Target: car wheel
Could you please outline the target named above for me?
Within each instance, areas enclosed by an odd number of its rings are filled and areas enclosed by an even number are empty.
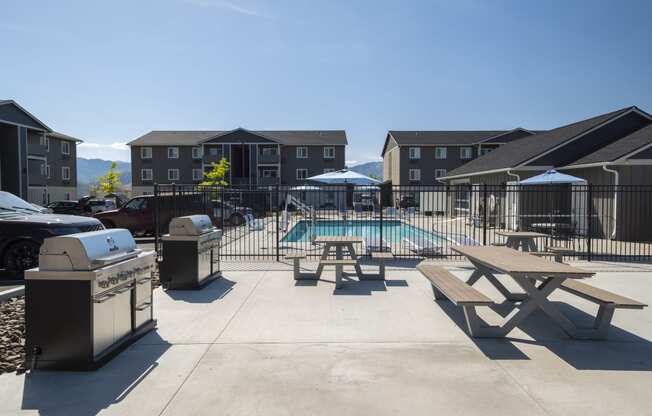
[[[238,214],[232,214],[229,218],[229,222],[231,225],[238,226],[243,224],[244,223],[244,219],[242,215]]]
[[[33,268],[38,266],[39,251],[40,245],[31,241],[24,240],[14,243],[8,247],[4,254],[3,263],[5,270],[11,274],[16,274],[22,277],[22,271]]]

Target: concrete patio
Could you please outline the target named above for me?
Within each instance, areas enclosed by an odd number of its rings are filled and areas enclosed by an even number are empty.
[[[334,291],[334,271],[326,269],[323,281],[295,283],[289,267],[276,263],[242,271],[242,265],[232,271],[226,263],[224,277],[200,291],[155,291],[155,314],[159,327],[95,373],[72,373],[37,371],[27,375],[0,375],[0,414],[82,415],[105,414],[128,415],[277,415],[298,414],[321,415],[360,415],[364,414],[447,415],[652,415],[649,394],[652,385],[652,309],[617,311],[608,341],[573,341],[539,312],[504,340],[473,340],[462,330],[462,312],[448,302],[434,302],[429,284],[412,268],[388,266],[387,282],[348,282],[343,289]],[[575,265],[599,272],[591,284],[652,304],[652,270],[651,266],[580,262]],[[555,292],[552,299],[565,303],[563,310],[576,321],[587,323],[598,307],[570,294]],[[470,276],[470,264],[449,263],[451,270],[460,277]],[[480,313],[490,323],[508,311],[502,306]],[[476,287],[499,302],[501,298],[484,279]]]

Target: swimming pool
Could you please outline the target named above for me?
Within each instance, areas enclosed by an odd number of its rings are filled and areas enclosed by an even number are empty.
[[[316,236],[355,236],[372,239],[376,239],[380,237],[380,220],[321,220],[316,222]],[[402,222],[398,220],[384,220],[382,223],[382,238],[389,243],[400,243],[406,237],[416,239],[426,239],[436,243],[440,242],[443,243],[448,240],[441,236]],[[297,222],[283,238],[282,242],[309,242],[312,234],[312,225],[310,221],[302,220]]]

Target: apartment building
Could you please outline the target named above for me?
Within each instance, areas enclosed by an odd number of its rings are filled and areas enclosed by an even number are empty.
[[[0,100],[0,190],[7,191],[33,203],[45,205],[54,200],[77,199],[77,177],[76,146],[81,140],[54,131],[14,101],[10,100]]]
[[[200,183],[203,179],[203,174],[211,169],[211,164],[219,162],[223,157],[230,162],[230,170],[226,179],[232,187],[253,188],[278,185],[291,186],[305,184],[307,177],[345,168],[346,133],[342,130],[314,131],[256,131],[239,128],[231,131],[152,131],[130,142],[132,169],[132,191],[134,195],[152,194],[154,184],[187,184]]]
[[[396,131],[392,130],[387,133],[382,152],[384,180],[389,181],[394,185],[433,185],[438,183],[438,179],[444,177],[451,171],[473,160],[490,152],[504,144],[530,136],[536,133],[522,128],[516,128],[512,130],[496,131]]]

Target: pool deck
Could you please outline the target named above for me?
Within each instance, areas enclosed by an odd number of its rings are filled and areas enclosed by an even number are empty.
[[[80,373],[37,371],[27,375],[2,374],[0,380],[0,415],[32,414],[51,415],[288,415],[292,414],[321,415],[511,415],[652,415],[649,393],[652,383],[652,310],[619,310],[614,317],[614,328],[607,341],[576,341],[568,338],[543,315],[537,313],[503,340],[473,340],[462,330],[462,312],[447,302],[434,302],[429,285],[406,261],[387,267],[387,282],[347,282],[343,289],[335,291],[332,270],[326,270],[322,282],[294,282],[289,264],[226,262],[224,277],[200,291],[155,291],[154,302],[158,328],[96,372]],[[652,265],[581,262],[576,265],[599,272],[591,284],[652,304]],[[555,293],[552,300],[564,302],[563,310],[575,320],[586,321],[597,307],[566,293]],[[461,279],[471,274],[470,264],[458,262],[446,264]],[[495,310],[484,309],[480,314],[490,323],[506,310],[499,305]],[[483,279],[478,284],[479,289],[499,302],[499,295]],[[313,268],[316,263],[306,263],[304,267]]]

